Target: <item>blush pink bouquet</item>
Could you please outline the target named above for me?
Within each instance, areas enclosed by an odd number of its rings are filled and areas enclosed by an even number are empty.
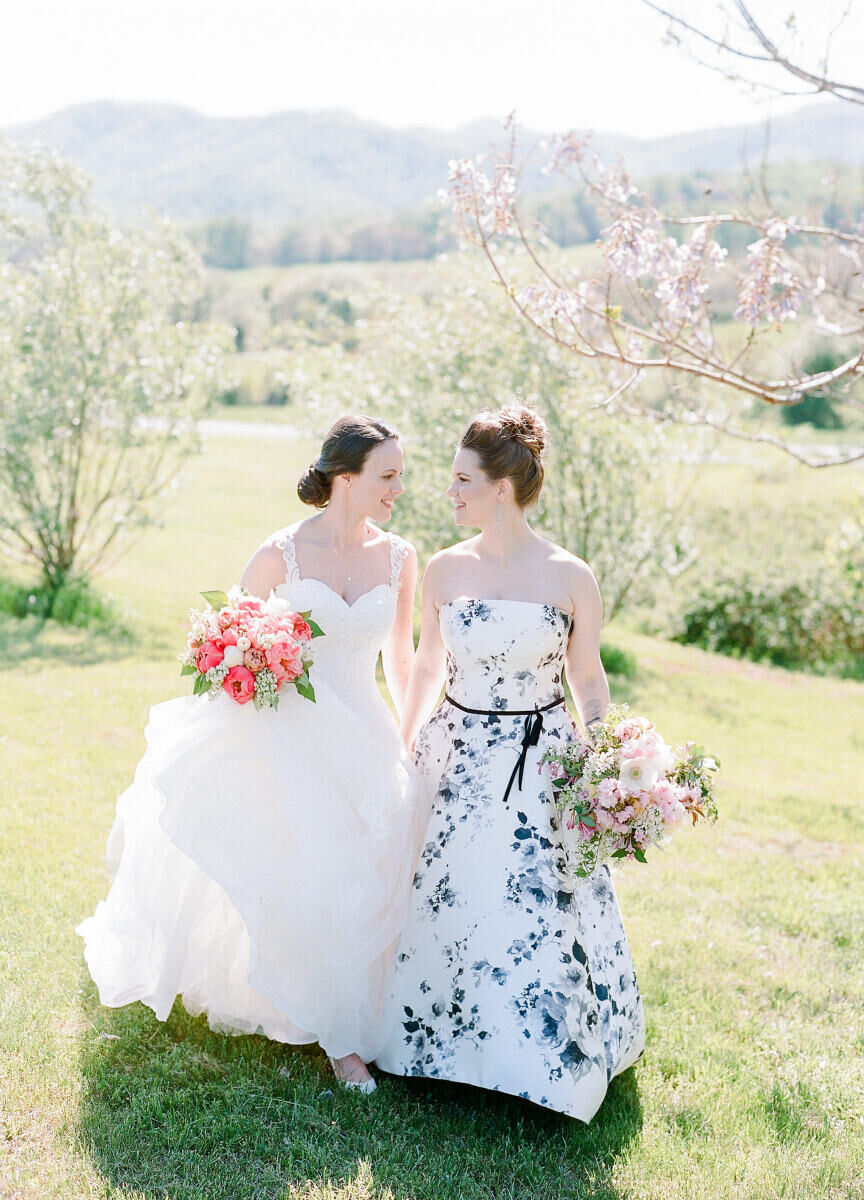
[[[312,662],[311,641],[324,633],[308,613],[292,612],[286,602],[272,595],[266,600],[253,597],[237,586],[227,593],[220,591],[202,592],[209,607],[202,610],[190,609],[190,626],[185,651],[179,656],[182,675],[194,675],[193,694],[215,698],[223,692],[238,704],[253,702],[255,708],[278,707],[280,688],[291,683],[300,695],[314,702],[315,694],[308,674]]]
[[[608,859],[633,858],[644,864],[648,847],[663,844],[688,816],[694,825],[700,818],[717,819],[717,808],[714,793],[714,775],[720,764],[701,747],[689,742],[675,749],[667,745],[652,722],[630,713],[628,705],[611,707],[604,720],[592,727],[592,743],[573,741],[544,755],[542,762],[549,765],[567,865],[577,879],[585,880]]]

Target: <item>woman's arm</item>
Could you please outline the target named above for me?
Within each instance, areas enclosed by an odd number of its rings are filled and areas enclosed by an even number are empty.
[[[401,725],[403,739],[409,750],[413,750],[418,731],[439,695],[444,678],[445,650],[440,630],[436,585],[441,573],[440,559],[436,554],[430,561],[425,572],[422,591],[421,628],[419,643],[410,678]]]
[[[281,550],[276,545],[265,545],[258,548],[246,564],[242,573],[240,583],[251,595],[264,599],[268,598],[271,591],[285,580],[285,564]]]
[[[574,574],[572,589],[575,617],[566,654],[566,670],[567,680],[585,730],[590,735],[590,726],[604,718],[610,703],[609,686],[600,657],[599,647],[602,624],[602,601],[595,578],[586,563],[578,562]]]
[[[414,656],[413,625],[413,614],[417,577],[417,551],[411,546],[403,563],[397,605],[396,615],[392,629],[382,649],[382,661],[386,683],[400,717],[404,709],[406,694]]]

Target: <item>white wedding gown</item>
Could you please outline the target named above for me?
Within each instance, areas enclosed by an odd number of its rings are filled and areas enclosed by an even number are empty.
[[[374,677],[378,654],[393,624],[406,543],[391,534],[391,578],[349,604],[322,581],[299,578],[292,537],[284,530],[267,540],[283,549],[287,578],[275,591],[295,610],[309,610],[326,635],[313,641],[315,704],[285,688],[278,710],[257,711],[221,695],[214,701],[189,695],[151,708],[146,750],[129,789],[120,797],[106,852],[113,878],[108,896],[77,929],[85,940],[85,957],[104,1004],[117,1007],[139,999],[165,1020],[178,994],[189,1013],[205,1013],[214,1030],[259,1034],[288,1043],[318,1042],[335,1058],[355,1052],[369,1062],[383,1045],[382,1010],[394,946],[407,910],[409,890],[425,819],[415,775]]]

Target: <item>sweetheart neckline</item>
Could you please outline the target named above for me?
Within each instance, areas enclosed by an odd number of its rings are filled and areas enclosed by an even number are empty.
[[[556,605],[544,602],[503,598],[493,598],[471,597],[466,596],[442,603],[440,609],[462,603],[474,603],[491,604],[500,603],[530,605],[536,607],[550,608],[561,613],[573,621],[574,614]]]
[[[368,589],[350,602],[337,591],[324,581],[314,577],[298,577],[294,580],[286,580],[284,585],[289,587],[293,584],[316,583],[322,586],[341,602],[350,611],[365,597],[382,588],[392,591],[392,585],[387,582],[383,582]]]

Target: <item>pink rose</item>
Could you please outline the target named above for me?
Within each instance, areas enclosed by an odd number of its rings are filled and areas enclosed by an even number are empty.
[[[249,668],[252,672],[256,673],[263,669],[268,665],[266,656],[264,651],[255,647],[245,650],[243,661],[245,666]]]
[[[233,700],[240,704],[244,704],[253,698],[255,679],[253,674],[246,666],[234,666],[226,676],[222,686]]]
[[[212,641],[208,641],[203,643],[198,652],[196,661],[196,665],[199,672],[204,673],[210,669],[217,666],[222,662],[224,655],[224,650]]]

